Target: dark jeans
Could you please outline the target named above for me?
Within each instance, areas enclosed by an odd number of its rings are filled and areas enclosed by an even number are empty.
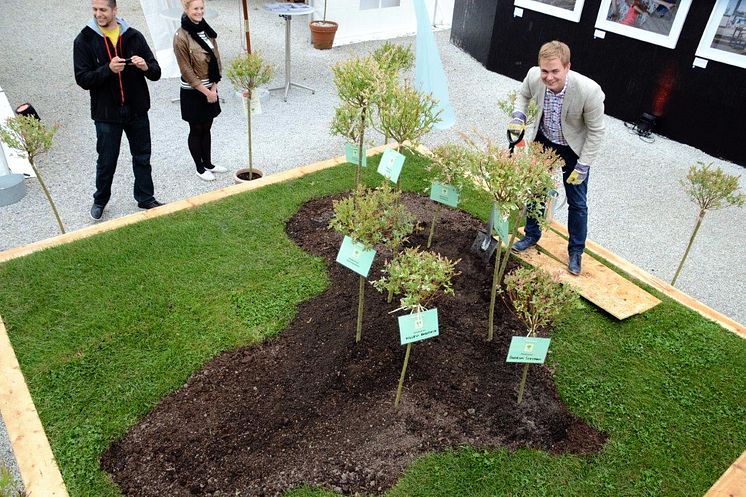
[[[154,188],[151,173],[151,140],[148,116],[146,115],[128,119],[122,123],[114,123],[94,121],[97,135],[97,151],[98,155],[96,175],[96,191],[93,196],[94,204],[105,206],[109,201],[111,194],[111,187],[117,164],[123,131],[126,135],[130,146],[132,158],[134,177],[134,197],[138,204],[154,200]]]
[[[579,254],[583,252],[587,235],[587,205],[586,201],[588,177],[579,185],[571,185],[566,182],[576,165],[578,157],[569,146],[565,146],[552,143],[539,131],[535,141],[553,149],[565,162],[563,169],[563,180],[568,206],[568,229],[569,235],[568,254]],[[541,231],[536,220],[529,218],[526,223],[525,230],[526,235],[537,240],[541,237]]]

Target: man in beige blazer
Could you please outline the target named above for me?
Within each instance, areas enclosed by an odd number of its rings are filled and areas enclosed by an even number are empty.
[[[543,144],[552,149],[564,160],[563,179],[568,205],[569,258],[568,271],[577,276],[581,271],[581,259],[587,235],[587,207],[586,200],[589,169],[597,158],[605,132],[604,105],[605,96],[599,85],[589,78],[570,70],[570,48],[560,41],[552,41],[544,44],[539,51],[538,66],[530,69],[522,83],[508,130],[518,132],[524,129],[529,99],[534,99],[538,105],[540,117],[526,133],[526,138]],[[522,251],[536,244],[542,235],[539,226],[535,219],[528,219],[525,229],[525,237],[512,247],[517,251]]]

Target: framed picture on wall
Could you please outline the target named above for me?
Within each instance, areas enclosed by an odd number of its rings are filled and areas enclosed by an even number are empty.
[[[520,7],[558,17],[575,22],[579,22],[583,5],[585,0],[515,0],[514,5]]]
[[[602,0],[595,26],[597,29],[615,33],[669,48],[675,48],[692,0]]]
[[[744,68],[746,68],[746,0],[718,0],[712,12],[696,52],[696,56]]]

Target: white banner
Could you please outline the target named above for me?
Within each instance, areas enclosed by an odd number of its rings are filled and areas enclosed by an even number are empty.
[[[163,78],[172,78],[179,77],[180,73],[173,50],[173,37],[180,24],[180,19],[182,8],[180,0],[139,0],[153,41],[153,52],[161,67]]]

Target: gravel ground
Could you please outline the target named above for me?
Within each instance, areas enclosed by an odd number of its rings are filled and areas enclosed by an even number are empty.
[[[96,157],[94,128],[89,113],[89,95],[75,84],[72,71],[72,41],[89,17],[88,8],[56,0],[50,4],[41,0],[4,0],[0,20],[0,82],[13,106],[30,100],[44,120],[61,124],[53,151],[37,160],[67,228],[71,231],[93,224],[88,214],[92,201]],[[606,146],[591,172],[589,194],[589,237],[660,278],[670,281],[693,228],[697,211],[678,183],[695,161],[714,162],[730,174],[743,174],[742,166],[713,158],[699,150],[658,136],[652,145],[627,132],[623,122],[609,117]],[[371,42],[319,51],[310,46],[307,26],[302,17],[293,21],[292,50],[293,81],[316,88],[315,94],[293,87],[286,103],[275,93],[263,107],[263,114],[254,119],[254,164],[268,174],[343,154],[343,140],[329,135],[329,124],[337,101],[330,68],[335,62],[369,51],[381,42]],[[746,217],[741,209],[734,208],[708,213],[677,286],[706,304],[742,323],[746,322],[746,287]],[[506,119],[494,104],[520,83],[489,71],[449,42],[449,31],[441,31],[436,36],[450,84],[451,101],[458,119],[453,129],[431,133],[424,142],[428,145],[459,140],[458,132],[474,130],[504,141]],[[178,79],[165,79],[150,84],[152,104],[150,115],[153,143],[153,175],[157,199],[167,203],[232,184],[232,179],[224,174],[209,184],[197,178],[186,146],[187,124],[180,119],[179,107],[170,100],[178,94]],[[56,224],[37,181],[27,181],[28,196],[16,204],[0,208],[0,251],[56,235]],[[239,100],[227,80],[221,84],[226,102],[213,127],[213,163],[235,169],[244,166],[246,154],[245,121]],[[284,20],[258,8],[259,2],[251,1],[252,48],[277,64],[277,74],[270,87],[283,84]],[[234,0],[211,0],[207,6],[220,14],[210,22],[219,34],[224,62],[239,53],[242,36],[239,3]],[[103,217],[109,220],[138,211],[132,196],[133,177],[125,139],[111,198]],[[146,34],[147,28],[138,0],[119,0],[119,14]],[[583,73],[582,61],[575,61],[573,68]],[[413,37],[397,41],[414,44]],[[5,453],[0,441],[0,464]],[[746,178],[741,177],[741,186],[746,191]],[[564,223],[566,212],[556,216]],[[13,35],[22,27],[24,36]]]

